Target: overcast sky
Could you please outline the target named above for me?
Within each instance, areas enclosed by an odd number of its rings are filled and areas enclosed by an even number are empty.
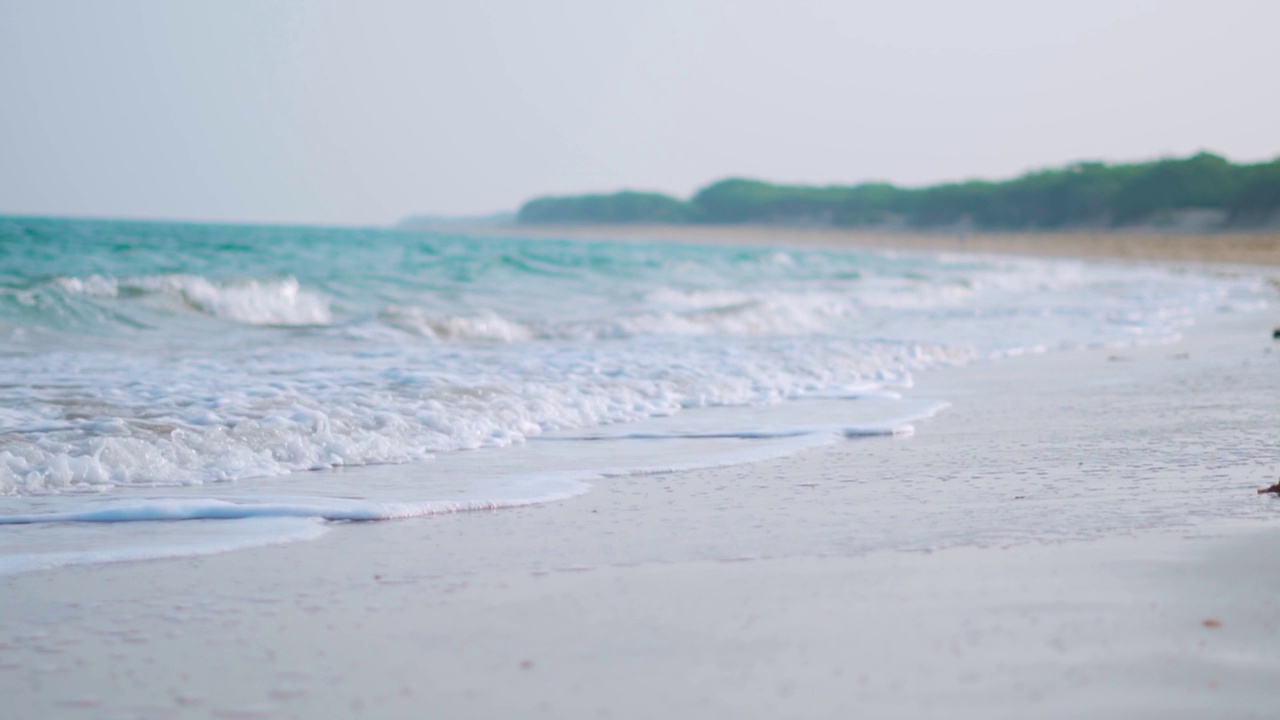
[[[1079,0],[1051,3],[1028,0],[785,0],[433,0],[429,2],[289,0],[128,1],[0,0],[0,213],[384,225],[410,214],[472,214],[514,209],[534,195],[634,188],[686,194],[711,181],[732,175],[801,183],[851,183],[879,179],[907,185],[977,177],[1000,178],[1081,159],[1131,160],[1212,150],[1240,162],[1280,156],[1280,1]]]

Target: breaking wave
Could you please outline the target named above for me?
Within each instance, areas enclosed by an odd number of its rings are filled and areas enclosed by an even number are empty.
[[[54,285],[68,294],[97,298],[160,299],[170,300],[174,305],[223,320],[251,325],[299,326],[329,324],[333,319],[329,301],[320,294],[302,289],[297,279],[291,276],[273,280],[233,280],[215,281],[198,275],[168,274],[121,279],[96,275],[85,278],[60,277],[53,280]]]

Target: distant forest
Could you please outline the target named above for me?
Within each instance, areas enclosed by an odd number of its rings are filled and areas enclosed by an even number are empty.
[[[907,189],[882,182],[843,186],[778,185],[751,179],[726,179],[702,188],[689,201],[658,193],[624,191],[615,194],[542,197],[527,202],[516,216],[520,223],[580,223],[761,224],[884,228],[952,228],[1002,230],[1117,228],[1137,226],[1206,229],[1242,229],[1280,224],[1280,159],[1258,164],[1234,164],[1217,155],[1202,153],[1190,157],[1129,164],[1079,163],[1059,169],[1034,171],[1008,181],[970,181]]]

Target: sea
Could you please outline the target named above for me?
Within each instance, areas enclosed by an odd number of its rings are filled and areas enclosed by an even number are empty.
[[[716,245],[529,238],[516,227],[482,236],[452,232],[0,217],[0,574],[77,564],[195,555],[315,538],[339,524],[502,509],[571,498],[602,482],[779,458],[820,445],[907,435],[947,408],[947,399],[917,397],[913,379],[936,368],[1005,362],[1012,356],[1175,342],[1197,320],[1216,313],[1257,311],[1272,294],[1261,277],[1174,268],[974,255],[738,246],[730,228]]]

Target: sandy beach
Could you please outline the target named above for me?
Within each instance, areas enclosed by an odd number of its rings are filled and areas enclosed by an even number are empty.
[[[714,243],[806,247],[889,249],[908,251],[971,252],[1082,259],[1280,265],[1280,234],[1273,231],[1207,234],[1146,231],[1050,232],[896,232],[812,227],[696,225],[522,225],[518,226],[466,227],[462,232],[489,235],[517,234],[534,237]],[[440,226],[440,231],[457,231],[458,227]]]
[[[1280,720],[1280,144],[1279,1],[1033,3],[699,2],[0,2],[0,716],[12,720]]]
[[[952,407],[905,437],[860,438],[757,464],[603,481],[577,498],[532,507],[386,522],[338,524],[321,539],[194,558],[67,568],[0,578],[0,716],[8,718],[505,718],[509,717],[1266,718],[1280,702],[1280,499],[1255,493],[1280,474],[1275,401],[1280,394],[1280,344],[1270,339],[1277,317],[1270,311],[1222,315],[1190,330],[1179,344],[1026,356],[920,374],[913,395],[946,398]],[[1280,264],[1280,246],[1274,236],[900,236],[734,230],[732,240],[1243,264]],[[724,237],[724,229],[577,228],[576,236],[699,241]],[[877,522],[914,518],[923,539],[908,551],[880,546]],[[1075,523],[1073,508],[1149,513],[1151,530],[1132,530],[1095,512],[1087,528]],[[1235,497],[1238,518],[1227,523],[1186,513],[1207,495]],[[957,547],[926,531],[964,523],[990,531]],[[999,517],[970,517],[996,499]]]

